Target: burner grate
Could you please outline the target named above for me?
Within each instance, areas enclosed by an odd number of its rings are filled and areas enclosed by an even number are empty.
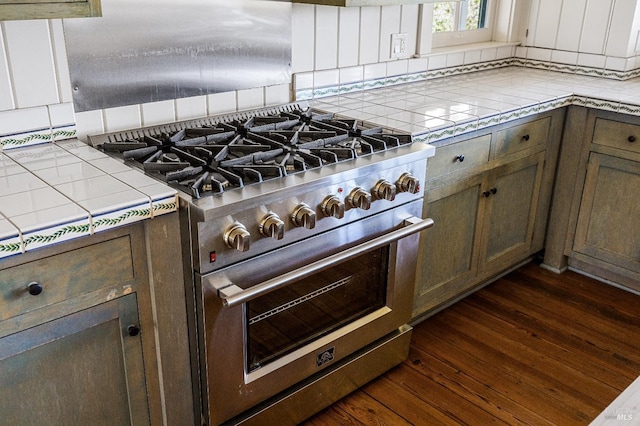
[[[210,194],[214,194],[340,162],[349,161],[361,156],[369,155],[411,143],[411,135],[397,134],[379,127],[368,126],[359,120],[338,117],[333,114],[318,112],[292,104],[280,108],[234,114],[224,117],[215,117],[94,137],[90,137],[91,142],[106,153],[120,158],[150,175],[198,198]]]

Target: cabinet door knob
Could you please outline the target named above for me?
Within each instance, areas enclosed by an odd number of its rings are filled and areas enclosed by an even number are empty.
[[[43,290],[43,286],[40,283],[36,282],[30,282],[27,287],[27,292],[28,290],[29,294],[35,296],[41,294]]]
[[[498,188],[493,187],[495,188],[491,188],[490,191],[492,194],[496,194],[498,190],[496,189]]]
[[[628,142],[632,143],[636,141],[636,137],[634,136],[629,136],[628,138]]]
[[[523,136],[522,139],[524,141],[529,141],[530,137],[530,136],[531,135],[527,134]]]
[[[460,162],[463,162],[465,160],[465,156],[461,154],[461,155],[456,156],[455,159],[456,160]]]
[[[127,334],[132,337],[133,337],[137,336],[140,332],[140,330],[139,326],[132,324],[127,327]]]

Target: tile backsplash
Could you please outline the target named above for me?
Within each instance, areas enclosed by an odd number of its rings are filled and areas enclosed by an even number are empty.
[[[62,20],[0,21],[0,150],[58,140],[76,136],[84,139],[87,134],[100,133],[286,103],[296,99],[308,99],[346,92],[513,65],[626,80],[638,75],[640,61],[635,52],[639,22],[636,2],[631,0],[531,0],[524,17],[528,31],[521,43],[489,43],[449,49],[436,49],[420,57],[390,58],[390,35],[401,32],[408,34],[408,52],[415,52],[422,33],[430,30],[430,22],[420,22],[421,8],[429,5],[384,6],[349,8],[292,4],[292,69],[294,77],[291,85],[287,84],[141,105],[133,105],[74,114],[62,24]],[[523,5],[517,0],[501,0],[501,10]]]

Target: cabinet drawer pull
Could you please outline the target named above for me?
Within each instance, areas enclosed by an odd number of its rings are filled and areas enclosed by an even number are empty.
[[[629,136],[628,138],[628,142],[633,143],[636,141],[636,137],[632,135],[633,136]]]
[[[493,194],[496,194],[498,192],[497,188],[494,187],[487,191],[485,191],[481,194],[486,198],[487,198]]]
[[[456,161],[463,162],[465,160],[465,156],[461,154],[462,155],[457,155],[455,158]]]
[[[522,140],[526,142],[527,141],[529,141],[530,137],[530,136],[531,135],[527,134],[523,136],[522,139]]]
[[[28,284],[27,289],[30,295],[36,296],[42,293],[43,289],[43,287],[40,283],[36,282],[32,282]]]

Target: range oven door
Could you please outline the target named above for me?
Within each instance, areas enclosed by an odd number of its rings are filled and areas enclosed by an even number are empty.
[[[355,352],[395,332],[410,320],[419,232],[434,223],[429,219],[419,219],[422,202],[415,202],[234,265],[201,277],[201,358],[207,361],[201,367],[203,390],[207,396],[210,425],[223,422],[300,382],[317,374]]]

